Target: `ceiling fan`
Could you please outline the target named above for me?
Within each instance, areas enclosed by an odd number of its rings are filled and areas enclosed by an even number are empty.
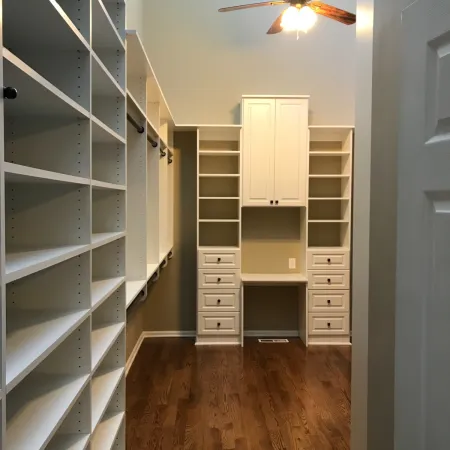
[[[286,4],[291,5],[279,15],[267,32],[267,34],[274,34],[279,33],[284,30],[291,31],[302,31],[307,32],[316,22],[318,14],[347,25],[353,25],[356,21],[356,15],[347,11],[335,7],[324,3],[320,1],[304,0],[290,1],[292,0],[282,0],[278,1],[271,1],[235,6],[220,8],[218,12],[227,12],[265,6],[276,6]]]

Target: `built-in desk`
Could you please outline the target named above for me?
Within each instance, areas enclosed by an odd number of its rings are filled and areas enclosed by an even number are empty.
[[[276,274],[264,273],[260,274],[256,273],[241,273],[241,280],[241,344],[243,347],[244,339],[244,310],[245,286],[257,286],[268,285],[287,286],[298,285],[301,290],[299,293],[299,315],[298,319],[299,329],[299,336],[307,347],[308,343],[307,336],[308,304],[307,306],[308,297],[307,286],[308,280],[307,276],[299,273],[292,273]]]

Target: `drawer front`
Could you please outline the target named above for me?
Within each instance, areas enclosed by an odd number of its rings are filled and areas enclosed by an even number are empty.
[[[338,270],[334,271],[308,271],[308,288],[312,290],[317,289],[349,289],[349,271],[343,270]]]
[[[216,268],[218,269],[223,268],[240,268],[240,250],[223,250],[203,250],[199,251],[199,257],[198,268]]]
[[[234,290],[212,289],[214,290],[198,290],[198,307],[199,311],[240,311],[239,302],[240,298],[238,289]]]
[[[240,317],[239,313],[202,313],[198,313],[198,335],[239,335],[239,325]]]
[[[198,271],[198,289],[209,289],[213,288],[224,289],[238,289],[240,286],[240,278],[238,270],[218,270],[202,269]]]
[[[325,290],[313,291],[309,290],[309,312],[327,312],[325,311],[334,312],[349,312],[349,291],[341,290],[342,291]]]
[[[337,313],[331,314],[323,313],[309,313],[309,335],[349,335],[349,313],[344,313],[339,314]]]
[[[345,270],[350,268],[349,257],[349,251],[318,250],[316,251],[308,251],[307,258],[307,266],[309,270],[317,270],[336,269]]]

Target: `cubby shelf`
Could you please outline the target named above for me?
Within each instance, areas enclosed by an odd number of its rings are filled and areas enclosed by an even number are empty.
[[[58,427],[68,413],[78,396],[89,381],[89,376],[85,375],[73,376],[64,376],[41,374],[28,376],[20,385],[21,391],[9,396],[7,405],[8,411],[6,438],[9,450],[22,450],[27,449],[40,450],[44,448],[50,440]]]
[[[216,197],[210,196],[212,197],[205,196],[201,196],[203,197],[199,197],[199,200],[238,200],[241,198],[237,197]]]
[[[104,182],[96,180],[92,180],[92,183],[93,189],[109,189],[122,190],[122,191],[126,190],[126,186],[124,185],[117,184],[113,183]]]
[[[107,244],[115,241],[125,236],[126,232],[105,232],[103,233],[93,233],[92,236],[92,247],[93,249]]]
[[[124,328],[126,323],[114,323],[112,324],[107,324],[100,327],[92,330],[91,343],[92,341],[92,370],[95,371],[101,362]]]
[[[85,450],[89,442],[90,438],[90,434],[62,434],[64,435],[55,436],[52,440],[51,444],[46,447],[46,450],[62,450],[60,449],[69,450]]]
[[[347,220],[332,219],[330,220],[313,220],[309,219],[308,222],[311,223],[349,223],[349,221]]]
[[[348,197],[309,197],[308,200],[313,201],[348,201],[351,199]]]
[[[92,115],[92,139],[94,143],[112,143],[116,144],[119,143],[124,144],[126,143],[126,139],[118,134],[96,117]]]
[[[109,450],[111,449],[118,434],[119,430],[121,426],[124,421],[125,413],[123,412],[115,412],[108,414],[106,414],[98,425],[92,437],[91,444],[91,450]]]
[[[199,222],[202,223],[239,223],[240,220],[238,219],[199,219]]]
[[[239,156],[241,152],[237,151],[233,151],[217,150],[200,150],[199,153],[200,156],[218,156],[216,157],[225,156]]]
[[[309,157],[332,156],[338,156],[336,157],[343,156],[347,156],[351,154],[351,152],[347,151],[342,151],[338,150],[334,151],[319,151],[311,150],[309,155],[311,156]]]
[[[35,249],[20,249],[7,252],[5,257],[6,261],[5,266],[5,282],[8,283],[42,270],[81,254],[89,250],[89,245],[67,245],[63,246]]]
[[[350,176],[351,175],[345,174],[309,174],[309,178],[349,178]]]
[[[126,96],[124,91],[117,82],[105,66],[99,57],[94,53],[92,53],[92,87],[93,95],[106,96]]]
[[[92,32],[92,41],[94,50],[97,48],[117,50],[120,49],[125,51],[125,46],[123,41],[117,31],[106,9],[101,0],[92,0],[92,23],[94,24]]]
[[[92,309],[94,310],[98,307],[114,292],[124,283],[126,277],[111,277],[113,278],[98,279],[92,281]]]
[[[146,115],[145,113],[135,98],[131,93],[130,90],[127,90],[127,98],[130,103],[131,101],[132,106],[138,111],[140,116],[146,120]]]
[[[84,118],[88,119],[90,116],[89,112],[49,82],[8,50],[3,48],[3,66],[5,83],[9,83],[17,88],[20,94],[14,102],[9,102],[5,109],[5,116],[54,116],[60,118]]]
[[[92,429],[94,430],[99,423],[107,407],[111,397],[124,374],[125,370],[124,368],[116,368],[100,372],[95,374],[91,382],[92,396]]]
[[[8,310],[8,329],[6,339],[6,390],[10,391],[74,330],[78,327],[89,314],[89,310],[71,311],[54,311],[41,310],[21,311]]]
[[[127,281],[126,284],[126,308],[128,308],[139,294],[145,287],[147,280],[140,280],[136,281]],[[154,272],[150,275],[150,277],[152,276]],[[155,272],[157,268],[157,266],[156,265]]]
[[[159,265],[159,263],[149,263],[151,264],[147,264],[147,280],[148,280],[155,274],[158,269]]]

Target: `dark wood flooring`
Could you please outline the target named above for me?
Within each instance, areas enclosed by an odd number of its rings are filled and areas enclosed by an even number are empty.
[[[195,347],[190,339],[146,339],[143,344],[127,377],[127,450],[217,450],[222,449],[251,450],[334,450],[349,449],[350,429],[350,347],[312,347],[307,350],[298,339],[286,344],[259,344],[255,339],[247,340],[244,348],[230,347]]]

